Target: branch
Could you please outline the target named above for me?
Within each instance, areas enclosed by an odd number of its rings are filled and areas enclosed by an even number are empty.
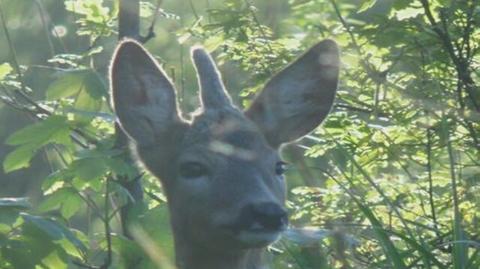
[[[106,181],[104,203],[104,225],[105,233],[107,244],[107,256],[102,266],[101,265],[101,269],[107,269],[110,267],[112,260],[112,246],[111,231],[109,213],[109,184],[110,180],[107,176]]]
[[[468,59],[461,57],[460,53],[457,55],[449,35],[447,28],[448,24],[443,14],[441,17],[442,22],[443,30],[440,25],[433,16],[428,0],[419,0],[423,6],[425,14],[434,32],[436,33],[454,64],[459,77],[461,81],[464,85],[466,91],[473,106],[477,112],[480,112],[480,106],[477,101],[474,93],[478,91],[478,88],[472,78],[471,73],[469,69],[468,63]]]
[[[158,18],[159,12],[160,14],[159,10],[162,3],[162,0],[157,0],[157,4],[155,10],[152,21],[148,29],[147,35],[142,37],[141,39],[142,43],[145,43],[156,36],[154,29],[156,22]]]
[[[429,127],[426,131],[427,131],[427,148],[426,146],[427,154],[427,166],[426,164],[428,175],[428,186],[429,202],[431,211],[431,215],[435,229],[436,230],[438,231],[438,223],[435,209],[435,205],[433,195],[433,187],[432,166],[432,150],[433,146],[432,139],[432,131]]]
[[[4,14],[3,9],[0,4],[0,17],[5,35],[5,36],[7,40],[10,51],[12,55],[12,60],[21,85],[22,90],[25,91],[26,87],[23,80],[23,75],[21,71],[19,63],[17,59],[16,51],[13,45],[6,23],[5,15]]]
[[[129,192],[133,199],[128,201],[120,210],[120,216],[123,233],[126,237],[132,239],[132,236],[129,228],[132,222],[136,220],[139,213],[134,209],[138,207],[144,207],[144,199],[142,183],[141,184],[142,173],[137,171],[138,176],[133,179],[123,176],[118,178],[119,183]],[[139,32],[140,14],[139,15],[140,1],[138,0],[120,0],[119,5],[119,40],[128,37],[133,38],[142,42],[142,38]],[[117,121],[115,124],[115,135],[116,139],[114,148],[122,150],[128,150],[128,138],[121,128]],[[134,161],[127,156],[125,161],[134,167]]]
[[[119,23],[119,38],[120,40],[126,37],[129,37],[140,41],[140,18],[139,14],[140,10],[140,0],[119,0],[119,15],[118,19]]]

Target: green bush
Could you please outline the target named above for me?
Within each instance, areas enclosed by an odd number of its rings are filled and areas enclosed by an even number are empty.
[[[146,32],[150,24],[158,36],[145,43],[159,58],[180,90],[181,107],[192,108],[196,101],[193,73],[187,55],[190,46],[199,43],[212,52],[221,66],[227,86],[245,106],[271,75],[311,45],[325,37],[338,41],[342,51],[342,74],[336,104],[328,120],[312,134],[287,148],[284,155],[290,161],[288,206],[293,227],[302,228],[289,230],[282,239],[270,248],[276,268],[480,268],[480,96],[478,67],[480,63],[480,2],[473,0],[454,1],[446,0],[295,0],[285,1],[211,0],[207,1],[164,1],[164,8],[155,13],[157,1],[141,2],[142,30]],[[35,155],[43,155],[52,173],[41,181],[42,199],[34,206],[25,198],[0,198],[0,268],[171,268],[173,253],[164,196],[157,181],[134,166],[125,146],[119,147],[112,110],[109,105],[107,71],[117,33],[118,1],[65,1],[61,9],[57,9],[71,34],[63,36],[50,20],[56,17],[48,8],[54,1],[1,4],[2,24],[5,34],[1,41],[10,54],[0,62],[0,97],[4,104],[33,119],[33,123],[10,134],[5,143],[13,148],[2,162],[5,173],[29,168]],[[13,10],[38,8],[46,33],[36,37],[35,42],[47,42],[51,54],[46,62],[23,64],[22,59],[35,52],[34,44],[18,46],[11,34],[22,35],[7,24]],[[129,207],[129,218],[119,212],[136,197],[129,185],[142,177],[145,196],[142,202]],[[32,77],[43,77],[45,86],[36,83]],[[63,49],[61,44],[74,44],[74,50]],[[125,232],[125,221],[132,227]]]

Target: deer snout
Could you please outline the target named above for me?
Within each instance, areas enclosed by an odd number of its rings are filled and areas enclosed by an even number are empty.
[[[287,213],[283,208],[278,205],[274,203],[268,202],[263,203],[252,204],[250,208],[251,211],[252,221],[259,229],[275,231],[278,230],[283,230],[287,226],[288,222],[288,218]]]
[[[260,203],[250,204],[242,208],[240,218],[236,224],[236,238],[246,246],[253,247],[259,247],[268,245],[277,240],[282,232],[286,227],[288,223],[287,212],[279,205],[272,202],[264,202]]]

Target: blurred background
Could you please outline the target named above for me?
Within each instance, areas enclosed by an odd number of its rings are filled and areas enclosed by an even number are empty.
[[[311,135],[285,148],[284,154],[290,165],[288,173],[288,207],[293,228],[270,250],[276,268],[480,268],[480,134],[479,52],[480,48],[480,2],[473,0],[273,0],[257,1],[241,0],[155,1],[141,1],[141,34],[147,36],[151,28],[155,34],[145,45],[155,56],[175,83],[183,112],[193,112],[198,105],[196,78],[190,60],[190,47],[200,43],[215,56],[228,90],[237,103],[245,107],[270,76],[319,40],[332,37],[341,47],[342,69],[337,99],[330,118]],[[0,173],[0,197],[18,197],[0,202],[0,268],[33,268],[43,262],[43,268],[74,268],[100,264],[113,252],[110,268],[168,268],[168,264],[159,264],[144,250],[142,243],[135,243],[122,236],[122,220],[115,214],[107,220],[113,232],[114,248],[109,250],[105,242],[108,233],[97,213],[120,210],[129,198],[128,188],[109,179],[113,174],[130,179],[138,175],[124,152],[114,149],[114,117],[108,103],[108,74],[109,61],[118,39],[117,24],[118,2],[113,0],[0,0],[2,18],[0,29],[0,159],[4,163]],[[162,189],[149,175],[143,175],[145,203],[142,213],[143,229],[168,257],[172,258],[172,245]],[[21,259],[25,252],[36,253],[28,263]],[[113,200],[105,207],[102,199],[105,195]],[[63,227],[53,236],[50,227]],[[145,262],[133,266],[140,256]]]

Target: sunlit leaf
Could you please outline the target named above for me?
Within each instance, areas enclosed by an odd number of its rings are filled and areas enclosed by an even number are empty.
[[[364,0],[357,12],[363,12],[371,8],[372,7],[376,4],[377,0]]]
[[[27,145],[21,146],[12,151],[13,152],[8,153],[3,162],[3,170],[7,173],[20,169],[30,167],[30,161],[35,154],[37,149],[34,145],[29,144]]]
[[[4,64],[0,64],[0,81],[4,79],[12,70],[13,72],[13,68],[10,65],[9,63],[2,63]]]

